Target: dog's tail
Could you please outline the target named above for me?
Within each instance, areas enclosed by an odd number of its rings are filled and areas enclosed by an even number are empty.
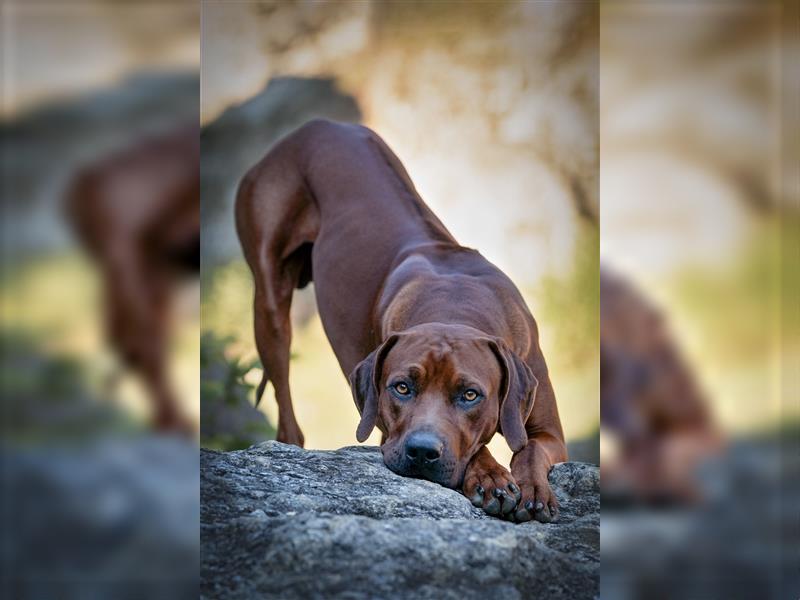
[[[270,380],[265,368],[263,372],[262,378],[258,386],[256,391],[255,402],[255,406],[258,407],[260,403],[268,382]]]

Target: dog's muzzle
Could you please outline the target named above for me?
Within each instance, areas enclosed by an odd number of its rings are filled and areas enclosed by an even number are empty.
[[[443,440],[437,434],[427,431],[418,431],[410,433],[397,451],[392,453],[391,457],[385,456],[387,466],[392,470],[400,475],[429,480],[446,486],[450,485],[453,474],[454,461],[449,459]]]

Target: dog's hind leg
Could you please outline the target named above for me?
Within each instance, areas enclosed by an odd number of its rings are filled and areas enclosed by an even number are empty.
[[[272,382],[279,411],[277,441],[303,446],[304,437],[295,417],[289,384],[290,350],[292,331],[290,311],[294,289],[303,287],[312,280],[311,265],[311,252],[318,229],[318,216],[313,201],[305,190],[300,175],[277,159],[269,158],[255,168],[243,180],[237,197],[236,214],[237,229],[244,253],[253,275],[255,287],[254,302],[254,318],[255,340],[264,371],[256,396],[256,404],[260,401],[268,382]]]
[[[291,299],[295,285],[285,273],[281,273],[280,265],[268,262],[260,267],[256,285],[254,301],[254,320],[256,344],[264,371],[261,383],[258,388],[256,402],[259,402],[268,381],[272,382],[279,411],[277,441],[303,446],[304,437],[295,417],[289,385],[289,368],[291,339],[292,335],[290,313]]]

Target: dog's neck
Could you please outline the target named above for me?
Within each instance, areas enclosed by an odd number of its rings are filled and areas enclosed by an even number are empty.
[[[476,251],[455,245],[432,244],[422,246],[404,256],[387,280],[376,308],[376,331],[383,340],[392,332],[403,331],[420,324],[437,323],[468,326],[483,332],[488,335],[506,337],[511,329],[506,319],[507,310],[486,311],[486,306],[496,306],[499,301],[491,285],[494,272],[490,263],[484,260],[479,260],[477,270],[475,258]],[[472,272],[465,272],[463,262],[471,265]]]

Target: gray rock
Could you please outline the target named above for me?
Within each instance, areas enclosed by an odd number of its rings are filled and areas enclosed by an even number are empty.
[[[3,467],[0,471],[0,487],[3,491],[3,508],[0,512],[0,527],[4,542],[0,548],[0,598],[57,598],[67,600],[131,600],[168,598],[174,600],[197,598],[200,555],[197,534],[199,513],[198,499],[197,446],[192,442],[177,438],[144,434],[38,445],[0,444]]]
[[[695,506],[656,507],[616,505],[611,499],[605,504],[602,527],[603,547],[603,598],[721,598],[732,600],[800,598],[800,522],[797,509],[800,505],[800,431],[787,428],[787,442],[769,437],[731,440],[727,452],[701,468],[699,484],[706,500]]]
[[[201,451],[201,539],[202,543],[201,590],[203,598],[467,598],[491,595],[509,600],[528,597],[581,599],[598,597],[599,553],[599,469],[579,462],[555,465],[549,477],[562,507],[559,524],[513,524],[488,517],[457,492],[426,481],[399,477],[384,466],[378,448],[353,446],[334,451],[309,451],[276,442],[267,442],[246,450],[224,453],[205,450]]]

